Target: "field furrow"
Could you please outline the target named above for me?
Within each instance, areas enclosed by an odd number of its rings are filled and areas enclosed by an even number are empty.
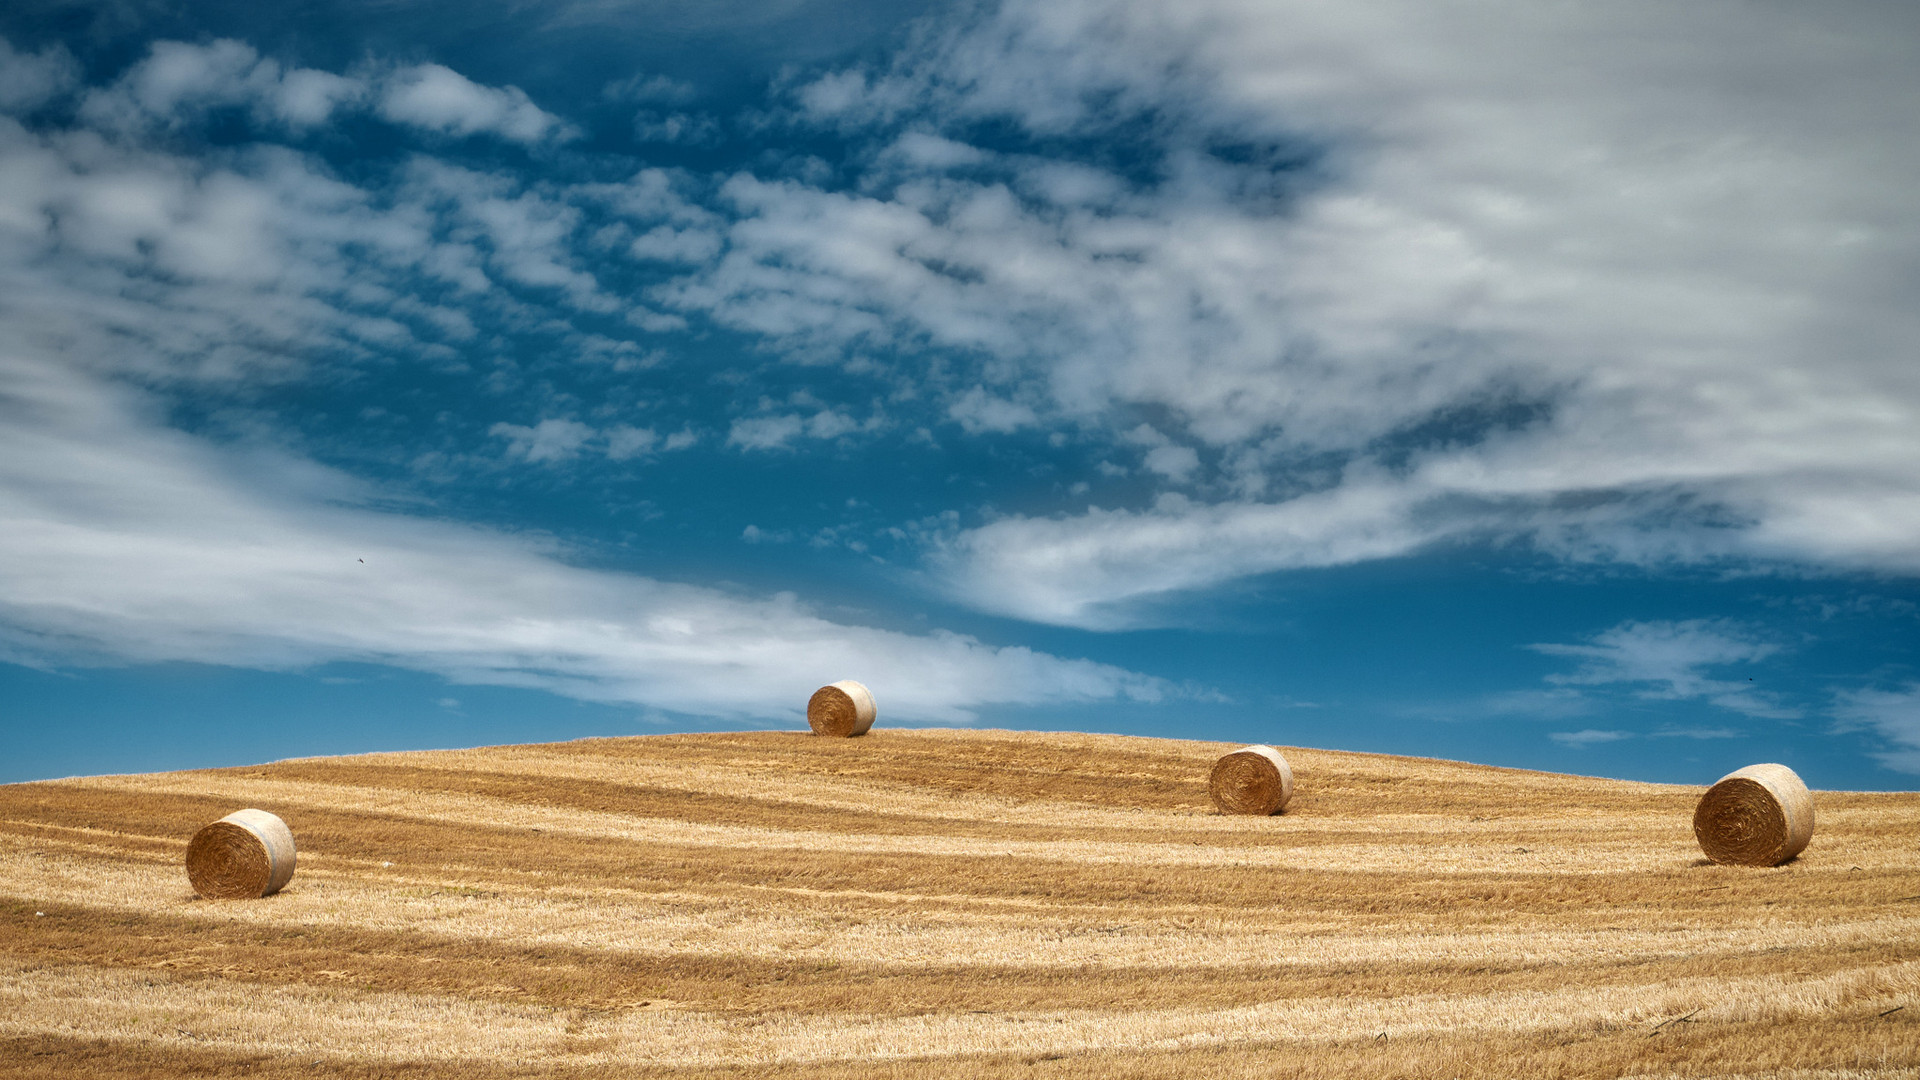
[[[1330,751],[1289,750],[1300,793],[1285,815],[1258,820],[1214,814],[1204,784],[1221,744],[1040,733],[889,731],[846,742],[775,733],[588,740],[557,745],[305,760],[235,769],[0,786],[0,1073],[552,1076],[1261,1076],[1277,1071],[1361,1076],[1902,1075],[1920,1067],[1920,795],[1819,793],[1815,843],[1789,866],[1759,871],[1706,864],[1689,832],[1695,790]],[[243,805],[281,814],[300,843],[300,870],[287,890],[266,900],[210,903],[192,895],[180,863],[193,830]]]

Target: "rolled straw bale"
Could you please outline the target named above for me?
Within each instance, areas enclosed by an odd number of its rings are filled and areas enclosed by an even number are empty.
[[[1252,745],[1225,755],[1216,762],[1209,777],[1209,789],[1214,802],[1222,812],[1236,814],[1270,815],[1280,812],[1290,800],[1293,789],[1293,777],[1289,766],[1280,753],[1271,746]]]
[[[1701,798],[1694,813],[1693,830],[1703,851],[1714,863],[1774,867],[1790,860],[1806,848],[1813,833],[1815,809],[1808,789],[1793,770],[1781,764],[1757,764],[1734,771],[1715,783]]]
[[[270,812],[250,808],[237,811],[198,830],[190,842],[185,858],[189,879],[196,893],[208,899],[251,899],[271,895],[287,885],[295,870],[296,854],[293,836],[283,820]]]
[[[876,706],[870,690],[858,681],[844,680],[819,688],[810,698],[807,708],[807,720],[814,734],[832,737],[852,737],[864,734],[871,728],[876,716]]]

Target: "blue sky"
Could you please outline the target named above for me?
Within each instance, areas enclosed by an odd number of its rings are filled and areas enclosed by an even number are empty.
[[[887,723],[1065,728],[1376,750],[1662,781],[1707,782],[1745,763],[1781,760],[1821,788],[1920,787],[1920,195],[1920,18],[1908,4],[1597,4],[1080,0],[986,4],[584,2],[535,5],[312,3],[288,18],[251,4],[22,3],[0,14],[0,780],[249,762],[291,755],[797,724],[810,689],[849,676],[871,684]]]

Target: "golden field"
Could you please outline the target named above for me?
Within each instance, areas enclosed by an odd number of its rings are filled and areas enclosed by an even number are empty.
[[[1701,859],[1689,822],[1700,788],[1609,781],[1417,759],[1285,748],[1299,786],[1284,816],[1246,819],[1213,812],[1205,776],[1227,744],[1069,734],[886,730],[849,741],[786,733],[660,736],[292,761],[242,768],[0,786],[0,1076],[693,1077],[1319,1077],[1910,1076],[1920,1069],[1920,794],[1816,793],[1818,831],[1802,858],[1774,870],[1719,868]],[[301,852],[292,885],[267,900],[216,903],[193,897],[180,862],[194,829],[244,805],[274,811],[291,825]]]

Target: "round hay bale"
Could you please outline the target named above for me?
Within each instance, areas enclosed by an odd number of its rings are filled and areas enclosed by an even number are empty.
[[[1221,812],[1235,814],[1270,815],[1280,812],[1290,800],[1293,789],[1293,777],[1289,766],[1280,753],[1271,746],[1254,745],[1226,754],[1215,763],[1209,778],[1209,790],[1215,804]]]
[[[1814,809],[1810,792],[1794,771],[1783,765],[1769,763],[1744,767],[1718,780],[1700,799],[1693,818],[1694,833],[1705,855],[1715,863],[1769,867],[1788,862],[1807,847],[1814,828]]]
[[[256,809],[242,809],[198,830],[190,842],[186,855],[187,874],[196,893],[208,899],[253,899],[274,894],[286,885],[295,871],[296,854],[293,836],[284,821],[274,814]]]
[[[876,716],[876,706],[870,690],[859,681],[843,680],[820,688],[810,697],[807,708],[807,720],[814,734],[832,737],[852,737],[864,734],[871,728]]]

